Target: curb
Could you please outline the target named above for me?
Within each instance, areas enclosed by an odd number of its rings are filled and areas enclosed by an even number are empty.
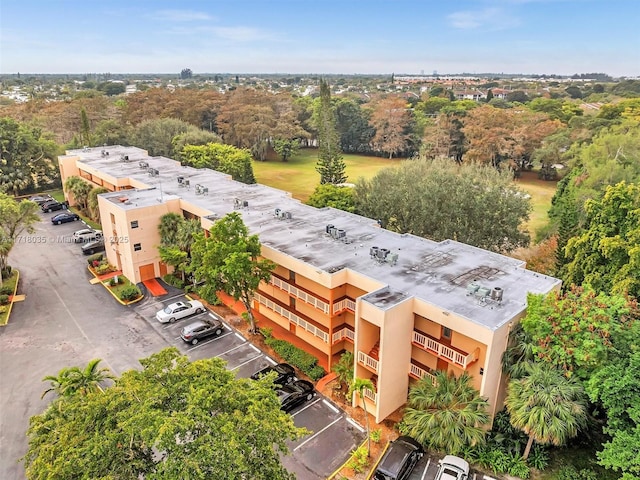
[[[346,461],[335,470],[326,480],[333,480],[347,465],[351,459],[353,455],[354,454],[350,454]],[[362,447],[366,444],[368,439],[366,437],[365,439],[354,451]],[[377,463],[376,461],[376,465],[377,467]]]
[[[7,312],[6,313],[6,322],[1,324],[0,323],[0,327],[3,327],[9,324],[10,317],[13,305],[15,303],[13,299],[16,296],[19,282],[19,279],[20,275],[19,270],[14,270],[17,272],[17,276],[16,283],[14,289],[13,295],[10,297],[12,298]]]
[[[92,271],[89,265],[87,267],[89,271],[95,278],[99,280],[97,283],[101,284],[112,296],[117,302],[124,306],[127,306],[141,301],[146,295],[141,294],[141,296],[135,300],[126,302],[117,297],[114,292],[105,285],[104,281],[108,281],[110,279],[99,279],[96,273]]]

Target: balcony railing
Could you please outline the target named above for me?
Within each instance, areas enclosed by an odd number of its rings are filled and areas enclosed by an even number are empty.
[[[348,298],[339,301],[333,304],[332,314],[335,314],[339,312],[344,310],[348,310],[355,313],[356,303],[355,301]]]
[[[371,357],[362,351],[358,351],[358,362],[371,370],[376,373],[378,372],[378,360]]]
[[[316,308],[326,314],[329,314],[329,304],[305,292],[274,276],[272,276],[270,282],[273,285],[287,292],[297,298],[300,299]]]
[[[255,292],[254,297],[260,304],[264,305],[271,310],[277,313],[291,322],[311,333],[315,336],[321,339],[327,344],[329,341],[329,334],[325,332],[298,316],[289,311],[260,294],[256,293]]]
[[[444,359],[465,369],[472,363],[477,360],[477,356],[476,352],[470,353],[468,354],[459,352],[437,341],[431,337],[414,330],[413,333],[413,343],[426,350],[431,352]]]
[[[364,388],[362,391],[363,392],[363,396],[365,397],[374,403],[377,403],[377,393],[372,391],[372,390]]]
[[[355,340],[355,332],[345,327],[346,328],[344,328],[333,333],[332,338],[332,343],[334,344],[346,338],[352,342],[356,341]]]
[[[409,373],[415,377],[421,379],[425,377],[429,378],[430,379],[432,384],[436,386],[436,379],[434,375],[412,363],[411,362]]]

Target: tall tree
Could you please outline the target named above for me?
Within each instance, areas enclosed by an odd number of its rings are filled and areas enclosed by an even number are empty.
[[[60,397],[68,397],[76,394],[85,395],[96,392],[104,393],[104,382],[115,378],[108,368],[99,368],[100,359],[92,359],[83,370],[76,366],[63,368],[57,375],[44,377],[42,381],[49,381],[52,385],[43,393],[42,397],[51,392],[56,394]]]
[[[17,201],[4,193],[0,192],[0,285],[2,285],[2,280],[8,264],[8,257],[18,237],[25,232],[32,233],[35,231],[34,224],[40,221],[40,216],[36,213],[38,210],[38,205],[30,201]]]
[[[250,151],[246,149],[240,149],[231,145],[215,143],[209,143],[205,145],[186,145],[182,150],[180,154],[183,164],[192,166],[198,168],[210,168],[231,175],[234,180],[249,184],[256,183],[253,168],[252,159]]]
[[[107,193],[109,190],[103,187],[94,187],[89,193],[87,197],[87,204],[88,212],[91,218],[96,222],[100,222],[100,213],[98,203],[98,195],[103,193]]]
[[[473,164],[458,165],[450,160],[422,160],[402,161],[398,167],[380,170],[371,180],[360,179],[356,185],[355,192],[356,211],[363,215],[381,221],[385,228],[403,233],[410,233],[439,241],[451,239],[496,252],[505,252],[529,244],[529,235],[521,230],[521,225],[528,217],[531,202],[515,185],[509,172],[500,172],[491,167]]]
[[[132,136],[132,143],[139,147],[147,150],[150,155],[157,156],[173,157],[175,153],[173,149],[173,141],[175,137],[188,131],[192,127],[187,122],[174,118],[163,118],[161,119],[151,119],[143,121],[135,127]]]
[[[584,392],[581,386],[573,380],[567,378],[557,369],[538,363],[531,363],[526,376],[510,382],[505,403],[510,416],[512,425],[530,436],[523,454],[524,459],[528,458],[533,442],[544,444],[562,445],[569,439],[576,436],[580,428],[586,424],[587,414]]]
[[[216,222],[211,228],[209,236],[198,234],[192,248],[192,258],[188,270],[193,273],[196,280],[205,282],[199,291],[205,299],[211,300],[216,299],[216,292],[221,291],[242,302],[245,307],[251,333],[256,331],[255,321],[252,310],[252,297],[261,282],[267,282],[271,277],[271,272],[275,268],[275,264],[269,260],[260,258],[261,246],[257,235],[249,235],[249,231],[238,212],[232,212]]]
[[[28,432],[29,448],[24,460],[28,479],[61,478],[188,478],[210,478],[272,480],[290,480],[294,477],[281,465],[280,456],[287,453],[286,441],[298,438],[305,431],[295,427],[292,418],[280,410],[280,404],[274,391],[266,382],[237,379],[234,373],[226,369],[223,360],[212,358],[191,362],[173,347],[141,360],[142,370],[128,370],[102,393],[93,392],[56,399],[64,408],[48,408],[41,414],[31,418]]]
[[[364,391],[367,390],[374,392],[375,388],[371,380],[369,379],[355,378],[351,383],[349,391],[349,395],[357,394],[362,402],[362,404],[365,414],[368,447],[367,448],[367,452],[370,456],[371,448],[371,439],[369,421],[369,416],[367,410]]]
[[[394,156],[407,151],[409,146],[411,117],[405,101],[401,98],[397,97],[389,97],[379,101],[373,106],[370,121],[371,126],[375,129],[375,134],[372,140],[374,151],[386,153],[390,160]]]
[[[453,454],[459,454],[464,447],[477,445],[484,442],[485,432],[484,426],[489,422],[489,416],[487,412],[488,402],[479,396],[479,392],[471,386],[471,379],[467,372],[458,377],[448,375],[446,371],[436,371],[434,383],[426,376],[410,388],[408,402],[401,425],[401,431],[413,437],[424,445]]]
[[[336,126],[335,113],[331,101],[331,97],[329,84],[325,80],[321,80],[320,85],[320,101],[317,114],[318,148],[318,159],[316,170],[320,175],[320,183],[324,184],[328,183],[337,184],[345,183],[347,179],[346,173],[346,165],[343,159],[340,147],[340,138]]]
[[[91,128],[87,113],[85,109],[82,107],[80,112],[81,118],[80,142],[85,146],[93,146],[91,134]]]
[[[67,192],[71,193],[79,209],[83,211],[87,210],[89,194],[93,188],[92,185],[80,177],[76,176],[70,176],[65,180],[64,187]]]

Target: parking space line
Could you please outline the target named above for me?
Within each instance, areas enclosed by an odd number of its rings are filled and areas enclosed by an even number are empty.
[[[202,346],[209,345],[207,344],[211,343],[218,338],[221,338],[219,337],[213,337],[213,338],[200,342],[198,342],[194,347],[193,345],[187,349],[189,350],[187,351],[191,351]]]
[[[292,413],[292,417],[294,417],[308,408],[312,406],[320,401],[320,398],[317,398],[315,401],[309,404],[308,404],[304,407],[293,414]]]
[[[231,369],[231,371],[233,371],[255,360],[261,357],[263,355],[261,354],[250,359]]]
[[[325,405],[336,413],[339,413],[339,410],[329,402],[325,399],[322,400],[322,401]]]
[[[307,443],[316,437],[336,423],[342,419],[344,417],[340,417],[335,420],[326,426],[322,429],[315,433],[299,445],[293,449],[295,450],[293,451],[297,451]]]
[[[431,459],[429,458],[426,466],[421,477],[421,480],[424,480],[430,464]],[[475,476],[474,479],[475,480]]]
[[[347,421],[351,424],[361,432],[363,432],[366,430],[356,422],[350,418],[348,417],[347,416]]]
[[[242,335],[237,332],[235,334],[238,338],[244,342],[246,342],[246,340]]]
[[[244,346],[244,344],[240,344],[235,347],[232,348],[215,356],[215,357],[219,357],[228,353]]]
[[[273,365],[277,365],[277,362],[268,356],[265,356],[265,357],[267,360],[268,361]]]
[[[250,343],[249,345],[257,352],[261,353],[261,351],[254,345]]]

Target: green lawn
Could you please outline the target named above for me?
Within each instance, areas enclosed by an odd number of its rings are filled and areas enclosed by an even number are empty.
[[[287,162],[283,162],[275,159],[266,161],[253,161],[253,167],[257,182],[266,185],[292,193],[293,197],[302,201],[306,202],[319,182],[320,177],[315,169],[317,161],[317,149],[302,149],[295,157]],[[398,160],[390,160],[383,158],[358,155],[343,155],[346,164],[347,182],[354,183],[359,177],[372,178],[381,168],[397,165]]]
[[[319,181],[319,175],[316,171],[317,149],[302,149],[296,157],[285,163],[275,159],[267,161],[253,161],[253,167],[257,182],[266,185],[293,193],[293,197],[306,203]],[[551,200],[556,189],[556,182],[538,180],[536,172],[523,172],[522,177],[516,181],[520,187],[531,195],[533,209],[526,227],[534,239],[537,231],[547,224],[547,212],[551,205]],[[382,168],[397,165],[398,159],[391,160],[384,158],[345,154],[343,158],[347,166],[348,182],[354,183],[359,177],[371,178]]]

